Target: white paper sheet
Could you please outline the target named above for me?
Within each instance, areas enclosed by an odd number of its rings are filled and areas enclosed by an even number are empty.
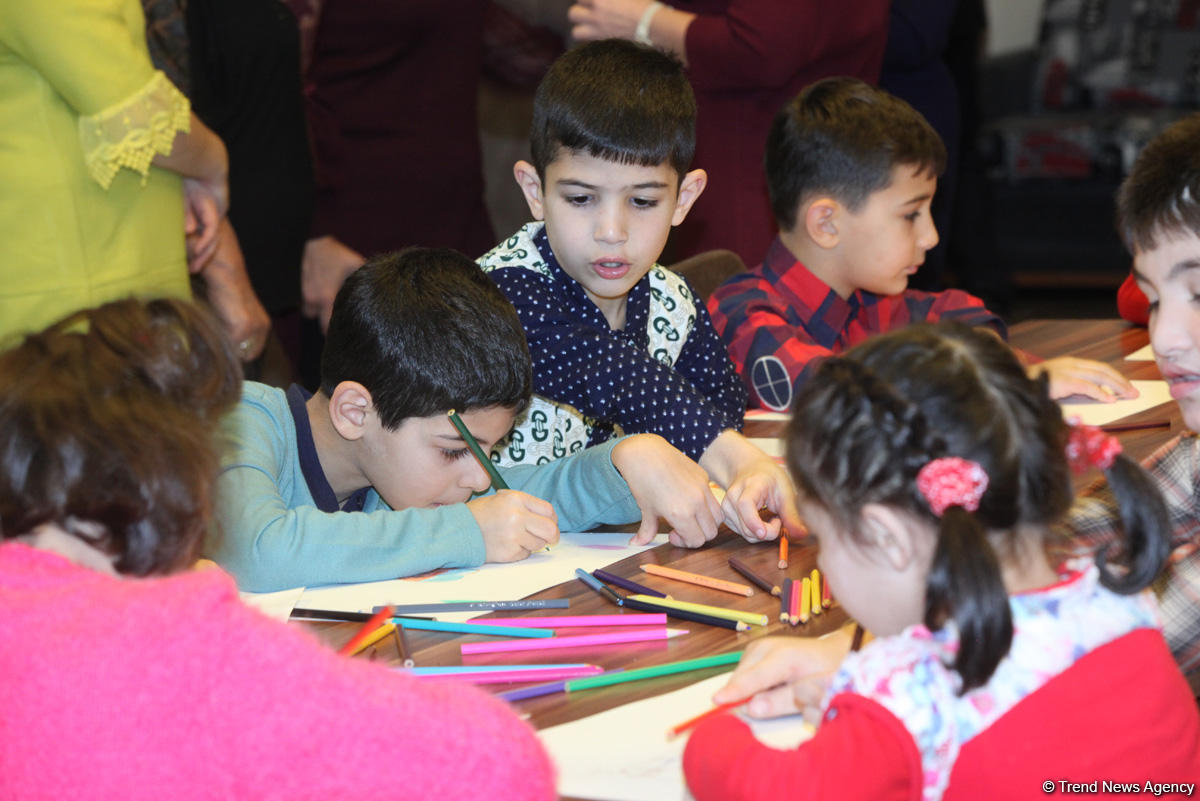
[[[607,801],[673,801],[690,798],[682,772],[682,756],[687,734],[668,741],[667,730],[709,709],[713,693],[729,680],[727,672],[670,693],[625,705],[576,721],[542,730],[539,735],[557,765],[559,773],[558,788],[560,795]],[[798,715],[766,721],[747,720],[759,739],[776,748],[790,748],[812,736],[813,728]]]
[[[750,442],[770,456],[781,461],[784,457],[785,447],[783,438],[748,438]]]
[[[303,608],[369,613],[375,606],[386,604],[409,604],[465,601],[518,599],[574,578],[576,567],[591,571],[666,542],[666,534],[660,534],[647,546],[628,546],[631,533],[563,533],[559,543],[547,552],[534,554],[521,562],[483,565],[479,567],[448,570],[431,576],[306,589],[296,605]],[[485,614],[488,609],[475,612],[430,614],[440,620],[463,621]]]
[[[1125,356],[1125,360],[1134,361],[1154,361],[1154,357],[1153,350],[1151,345],[1147,345]]]
[[[1077,415],[1083,423],[1089,425],[1104,425],[1165,403],[1172,402],[1167,383],[1161,380],[1135,380],[1131,382],[1139,391],[1139,397],[1131,400],[1119,400],[1110,404],[1092,400],[1060,404],[1065,418],[1069,419]]]
[[[243,602],[258,609],[270,617],[284,621],[288,620],[292,611],[295,607],[305,588],[301,587],[274,592],[260,593],[242,592],[238,593]]]

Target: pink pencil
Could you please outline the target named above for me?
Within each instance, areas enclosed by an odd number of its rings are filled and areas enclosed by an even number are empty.
[[[462,644],[460,648],[462,655],[475,654],[588,646],[605,645],[666,639],[687,633],[687,630],[663,628],[663,629],[628,631],[603,634],[542,638],[520,642],[506,641],[491,641]]]
[[[642,614],[564,616],[553,616],[526,618],[490,619],[477,621],[489,625],[507,625],[536,628],[560,628],[600,626],[665,625],[667,621],[667,615],[648,613]]]
[[[451,679],[477,684],[531,682],[562,680],[597,675],[604,672],[604,668],[594,665],[575,666],[552,669],[522,670],[516,669],[509,671],[489,671],[474,673],[460,673],[431,676],[426,678]]]

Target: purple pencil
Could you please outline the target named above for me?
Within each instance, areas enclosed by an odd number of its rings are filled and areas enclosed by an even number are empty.
[[[608,572],[602,569],[596,569],[591,572],[594,577],[600,580],[626,589],[637,594],[642,594],[665,598],[671,597],[664,593],[645,586],[634,581]]]
[[[495,694],[495,697],[511,702],[566,691],[566,680],[538,684],[524,688],[512,690]],[[622,672],[622,667],[607,671],[603,674]]]

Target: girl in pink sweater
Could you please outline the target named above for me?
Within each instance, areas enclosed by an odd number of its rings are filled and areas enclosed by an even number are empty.
[[[987,799],[1038,798],[1106,780],[1149,791],[1146,782],[1190,795],[1200,771],[1200,715],[1162,637],[1155,600],[1145,589],[1160,571],[1171,548],[1163,501],[1140,466],[1120,454],[1120,443],[1095,428],[1066,425],[1043,380],[1031,380],[999,338],[958,324],[913,326],[881,336],[824,362],[797,398],[788,434],[788,464],[802,494],[801,512],[819,545],[818,563],[847,612],[877,636],[865,649],[854,653],[805,638],[770,638],[753,643],[717,703],[750,697],[750,714],[779,714],[819,703],[820,725],[814,738],[792,750],[774,750],[758,742],[739,718],[721,714],[697,728],[686,747],[684,765],[689,786],[698,800],[780,799]],[[1094,562],[1054,563],[1045,548],[1051,528],[1073,502],[1069,465],[1103,468],[1120,501],[1126,538],[1120,553],[1101,552]]]
[[[213,439],[216,421],[239,397],[237,360],[209,315],[183,302],[125,300],[79,313],[0,355],[0,688],[0,799],[337,799],[552,799],[553,771],[533,732],[502,704],[471,687],[416,681],[371,663],[340,658],[309,637],[264,617],[240,603],[233,581],[218,570],[188,571],[210,517],[211,492],[217,468]]]

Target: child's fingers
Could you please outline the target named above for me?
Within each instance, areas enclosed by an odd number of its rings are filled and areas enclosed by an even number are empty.
[[[653,541],[658,532],[659,526],[658,516],[654,513],[644,514],[638,531],[630,541],[630,545],[646,545]]]
[[[746,705],[746,711],[749,716],[755,718],[770,718],[793,714],[802,711],[803,707],[798,706],[792,690],[788,685],[782,685],[755,694]]]

